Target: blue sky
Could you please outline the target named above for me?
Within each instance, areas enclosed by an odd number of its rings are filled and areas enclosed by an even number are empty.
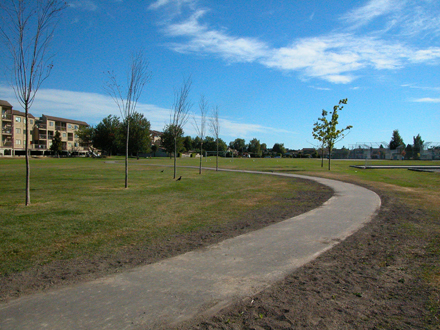
[[[119,115],[119,110],[103,88],[106,71],[112,70],[123,80],[131,53],[141,48],[145,50],[152,76],[139,101],[137,110],[145,115],[154,130],[161,130],[168,121],[174,96],[174,89],[180,86],[184,78],[192,76],[192,111],[197,114],[200,95],[204,94],[210,105],[219,107],[220,137],[228,143],[236,138],[244,138],[248,142],[254,137],[271,147],[277,142],[294,149],[311,146],[316,143],[311,136],[313,124],[321,114],[322,109],[330,110],[341,98],[348,98],[348,103],[340,114],[340,126],[354,125],[351,133],[335,147],[350,146],[360,142],[390,142],[393,129],[398,129],[405,143],[412,143],[413,136],[420,134],[425,141],[439,142],[440,104],[440,2],[436,0],[304,1],[184,0],[131,1],[125,0],[71,0],[56,31],[51,49],[56,53],[53,71],[38,93],[31,113],[37,116],[43,114],[83,120],[94,126],[109,114]],[[19,111],[19,106],[9,85],[7,75],[0,76],[0,99],[6,99]],[[196,135],[190,120],[185,127],[185,135]],[[0,65],[4,67],[8,60],[7,53],[2,53]]]

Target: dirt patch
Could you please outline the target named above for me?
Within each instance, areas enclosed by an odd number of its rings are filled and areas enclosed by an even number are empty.
[[[333,195],[331,189],[310,181],[301,180],[309,186],[310,190],[298,192],[296,196],[287,202],[279,197],[272,198],[268,206],[252,210],[235,219],[218,226],[178,235],[172,236],[143,245],[139,245],[128,247],[116,254],[108,255],[100,255],[89,258],[82,257],[75,259],[52,262],[48,264],[41,265],[25,271],[4,276],[0,276],[0,301],[7,301],[12,298],[49,289],[61,287],[98,278],[104,276],[124,271],[134,267],[151,263],[196,249],[208,246],[229,238],[262,228],[273,223],[281,221],[308,211],[322,204]],[[296,179],[292,181],[301,181]]]
[[[302,267],[281,281],[255,296],[238,301],[214,316],[199,318],[181,326],[179,329],[352,329],[440,329],[440,287],[428,286],[424,278],[424,270],[438,264],[438,254],[427,252],[426,247],[431,239],[422,233],[410,232],[408,228],[432,221],[432,216],[419,209],[411,208],[401,203],[397,197],[378,191],[382,200],[382,206],[379,214],[372,222],[310,263]]]

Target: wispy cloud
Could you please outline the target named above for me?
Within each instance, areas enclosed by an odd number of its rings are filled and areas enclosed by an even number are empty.
[[[340,84],[350,83],[363,74],[362,70],[396,70],[415,63],[433,62],[440,59],[440,47],[418,48],[397,40],[389,41],[379,34],[360,35],[356,34],[349,27],[346,33],[335,32],[308,38],[298,38],[289,45],[277,48],[271,47],[269,43],[256,38],[233,36],[225,29],[214,29],[207,23],[201,23],[207,11],[206,9],[194,9],[188,18],[172,22],[168,21],[164,23],[163,30],[167,36],[180,40],[168,44],[170,48],[177,52],[204,55],[211,54],[230,62],[258,63],[269,68],[273,68],[283,71],[297,71],[304,79],[317,78],[333,83]],[[348,24],[366,24],[379,16],[396,15],[396,11],[402,11],[407,1],[399,0],[371,0],[364,6],[348,12],[343,18]],[[181,6],[187,1],[194,5],[196,1],[186,0],[159,0],[153,4],[156,9],[167,4],[173,4]]]
[[[73,1],[69,1],[68,3],[69,7],[78,9],[86,11],[94,11],[98,9],[98,7],[93,1],[89,0],[75,0]]]
[[[358,27],[367,24],[376,18],[390,13],[395,13],[399,8],[403,6],[406,1],[404,0],[371,0],[365,5],[352,10],[341,16],[341,19],[347,23],[353,25],[353,27]]]
[[[110,96],[96,93],[76,92],[52,89],[40,89],[33,105],[30,111],[35,117],[40,117],[42,114],[71,119],[84,121],[91,125],[96,125],[104,118],[111,114],[120,117],[119,110]],[[235,138],[238,136],[249,139],[260,134],[269,132],[275,136],[286,133],[295,134],[292,132],[255,124],[220,118],[221,134],[223,138]],[[161,131],[167,123],[169,123],[171,109],[163,108],[150,104],[138,103],[136,111],[143,114],[150,122],[151,129]],[[12,88],[0,84],[0,92],[1,98],[6,100],[13,105],[13,109],[21,110],[16,99]],[[196,136],[197,134],[192,125],[187,125],[184,129],[186,135]]]
[[[440,98],[421,98],[413,100],[414,102],[425,103],[440,103]]]

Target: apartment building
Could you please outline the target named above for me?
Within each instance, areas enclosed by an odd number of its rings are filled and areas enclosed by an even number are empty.
[[[61,136],[63,153],[75,153],[80,155],[87,153],[87,146],[82,146],[76,132],[81,126],[89,126],[86,122],[44,115],[35,118],[32,114],[28,114],[29,126],[26,132],[26,117],[24,112],[13,110],[11,103],[0,99],[1,115],[1,127],[0,156],[12,156],[25,155],[25,138],[27,133],[29,144],[28,148],[32,155],[49,155],[51,143],[56,131],[59,131]]]

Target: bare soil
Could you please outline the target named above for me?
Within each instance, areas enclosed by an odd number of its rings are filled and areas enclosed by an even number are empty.
[[[338,245],[320,256],[312,262],[302,267],[281,281],[255,296],[237,301],[216,315],[200,317],[181,326],[179,330],[196,329],[256,329],[440,329],[440,286],[429,286],[424,278],[424,268],[439,264],[438,254],[429,252],[426,248],[429,244],[429,238],[407,229],[422,223],[439,220],[419,209],[411,208],[401,203],[397,197],[391,194],[378,191],[382,200],[382,206],[379,214],[373,221]]]
[[[333,191],[329,188],[310,181],[302,180],[309,185],[310,190],[304,191],[298,191],[294,197],[287,200],[278,201],[278,196],[271,201],[272,206],[252,210],[244,214],[239,218],[231,220],[216,227],[206,228],[195,231],[163,238],[147,245],[133,246],[116,254],[108,255],[98,255],[92,258],[82,258],[58,261],[47,264],[37,266],[22,272],[0,276],[0,302],[5,302],[18,297],[50,289],[57,288],[95,279],[104,276],[121,272],[134,267],[152,263],[193,250],[211,245],[232,237],[252,231],[306,212],[322,204],[333,195]],[[292,181],[302,181],[299,179],[292,179]]]

